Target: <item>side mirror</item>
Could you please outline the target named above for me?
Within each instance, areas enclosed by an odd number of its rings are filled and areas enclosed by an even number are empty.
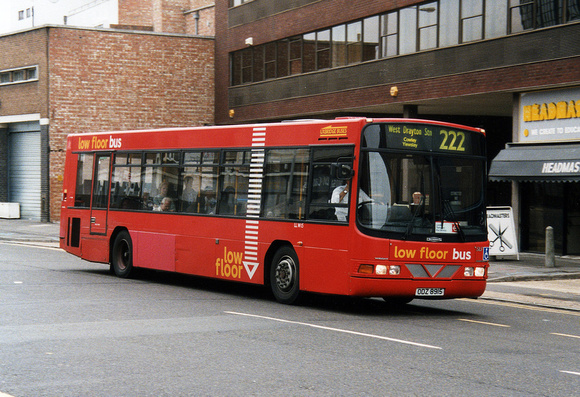
[[[333,163],[331,166],[331,170],[332,174],[336,179],[343,180],[351,180],[354,175],[354,171],[351,166],[343,163]]]

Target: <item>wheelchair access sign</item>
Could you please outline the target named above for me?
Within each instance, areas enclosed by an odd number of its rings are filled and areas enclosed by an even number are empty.
[[[513,211],[511,207],[487,207],[487,217],[488,237],[490,245],[489,254],[491,256],[516,256],[519,261],[519,255],[513,215]]]

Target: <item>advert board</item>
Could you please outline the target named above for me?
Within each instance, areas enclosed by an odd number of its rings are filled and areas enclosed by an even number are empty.
[[[519,261],[519,254],[515,226],[514,222],[513,211],[511,207],[487,207],[487,219],[488,237],[490,245],[489,250],[489,255],[497,257],[508,256],[515,256]]]

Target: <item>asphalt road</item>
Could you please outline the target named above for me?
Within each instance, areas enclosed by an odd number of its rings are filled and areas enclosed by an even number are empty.
[[[144,272],[135,280],[115,279],[104,265],[87,263],[57,249],[0,242],[0,396],[112,396],[279,395],[306,396],[366,395],[395,396],[419,395],[438,396],[571,396],[580,390],[580,312],[485,300],[415,301],[401,308],[391,308],[379,299],[357,300],[324,296],[309,296],[301,306],[286,306],[276,303],[265,289],[158,272]]]

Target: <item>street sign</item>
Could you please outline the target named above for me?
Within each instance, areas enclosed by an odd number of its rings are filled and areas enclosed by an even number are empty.
[[[519,255],[512,207],[487,207],[487,217],[488,237],[490,244],[489,254],[496,257],[505,256],[515,256],[519,261]]]

